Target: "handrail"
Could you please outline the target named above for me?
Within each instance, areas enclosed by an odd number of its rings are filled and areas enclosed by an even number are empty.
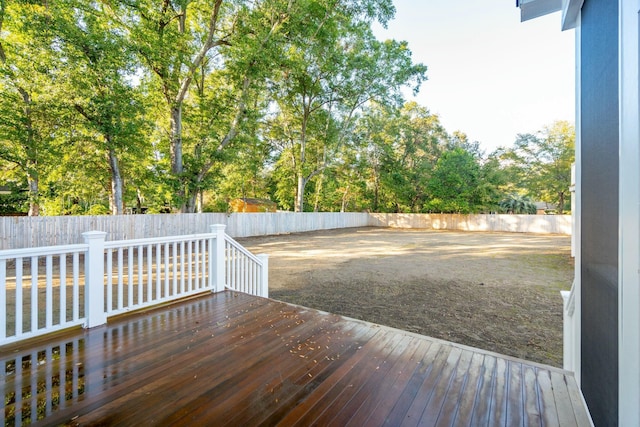
[[[233,247],[240,251],[244,256],[246,256],[253,261],[257,263],[261,263],[261,260],[255,255],[249,251],[238,242],[231,237],[227,235],[225,235],[225,241],[230,243]]]
[[[569,316],[573,316],[575,309],[575,295],[576,291],[575,280],[572,284],[568,297],[565,304],[564,305],[564,309]]]
[[[88,248],[88,244],[72,244],[74,245],[51,246],[31,248],[27,248],[4,250],[0,250],[0,260],[7,260],[17,258],[23,258],[36,256],[36,257],[52,255],[57,255],[65,253],[67,254],[77,252],[86,252]]]
[[[210,238],[216,238],[216,233],[203,233],[201,234],[191,234],[175,236],[145,238],[141,239],[122,240],[112,241],[105,241],[104,245],[105,249],[114,249],[120,247],[130,247],[143,245],[156,244],[173,243],[192,240],[200,240]]]

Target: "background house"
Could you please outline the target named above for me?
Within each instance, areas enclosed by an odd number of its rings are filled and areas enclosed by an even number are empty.
[[[229,201],[230,208],[232,212],[276,212],[277,210],[277,204],[274,202],[266,199],[248,198],[237,198]]]
[[[546,202],[538,201],[540,202],[535,202],[536,209],[536,213],[539,215],[544,215],[550,213],[555,214],[556,212],[556,205]]]
[[[573,299],[575,303],[575,321],[571,328],[572,341],[564,351],[574,355],[567,363],[574,370],[584,397],[596,425],[640,426],[640,310],[639,274],[640,264],[640,165],[639,26],[638,13],[640,5],[638,0],[519,0],[522,21],[561,10],[563,30],[575,28],[576,43],[576,266]]]

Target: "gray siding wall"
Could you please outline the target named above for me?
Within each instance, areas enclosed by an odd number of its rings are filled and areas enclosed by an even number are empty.
[[[599,426],[613,426],[618,424],[618,184],[619,177],[618,150],[619,133],[618,94],[618,2],[610,0],[586,0],[582,8],[581,47],[581,116],[582,194],[581,219],[582,283],[581,354],[582,364],[581,387],[595,424]]]

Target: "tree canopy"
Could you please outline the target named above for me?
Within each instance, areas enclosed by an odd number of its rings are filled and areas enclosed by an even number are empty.
[[[511,167],[513,180],[519,187],[523,188],[526,195],[535,200],[556,204],[559,215],[563,213],[568,202],[571,183],[571,167],[575,159],[575,129],[571,124],[565,121],[557,121],[534,134],[524,134],[518,135],[513,147],[505,151],[502,157]]]
[[[427,77],[427,66],[414,62],[406,41],[376,39],[371,29],[374,22],[384,25],[395,15],[392,0],[163,0],[56,0],[0,0],[0,185],[11,193],[0,197],[1,212],[23,212],[35,215],[226,211],[232,198],[245,197],[272,199],[280,209],[300,211],[455,212],[502,212],[509,193],[562,204],[568,190],[566,167],[572,160],[572,127],[559,122],[535,135],[520,135],[514,147],[486,155],[461,132],[448,133],[427,107],[406,101],[403,94],[418,90]]]

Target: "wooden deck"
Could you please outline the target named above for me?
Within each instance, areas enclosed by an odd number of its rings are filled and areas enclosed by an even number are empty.
[[[66,334],[22,348],[0,348],[0,359],[4,368],[0,384],[4,397],[2,415],[5,425],[27,423],[39,413],[41,425],[181,425],[250,426],[254,425],[453,426],[585,426],[590,424],[573,376],[563,371],[335,315],[243,294],[224,292],[184,302],[145,313],[118,319],[103,327]]]

